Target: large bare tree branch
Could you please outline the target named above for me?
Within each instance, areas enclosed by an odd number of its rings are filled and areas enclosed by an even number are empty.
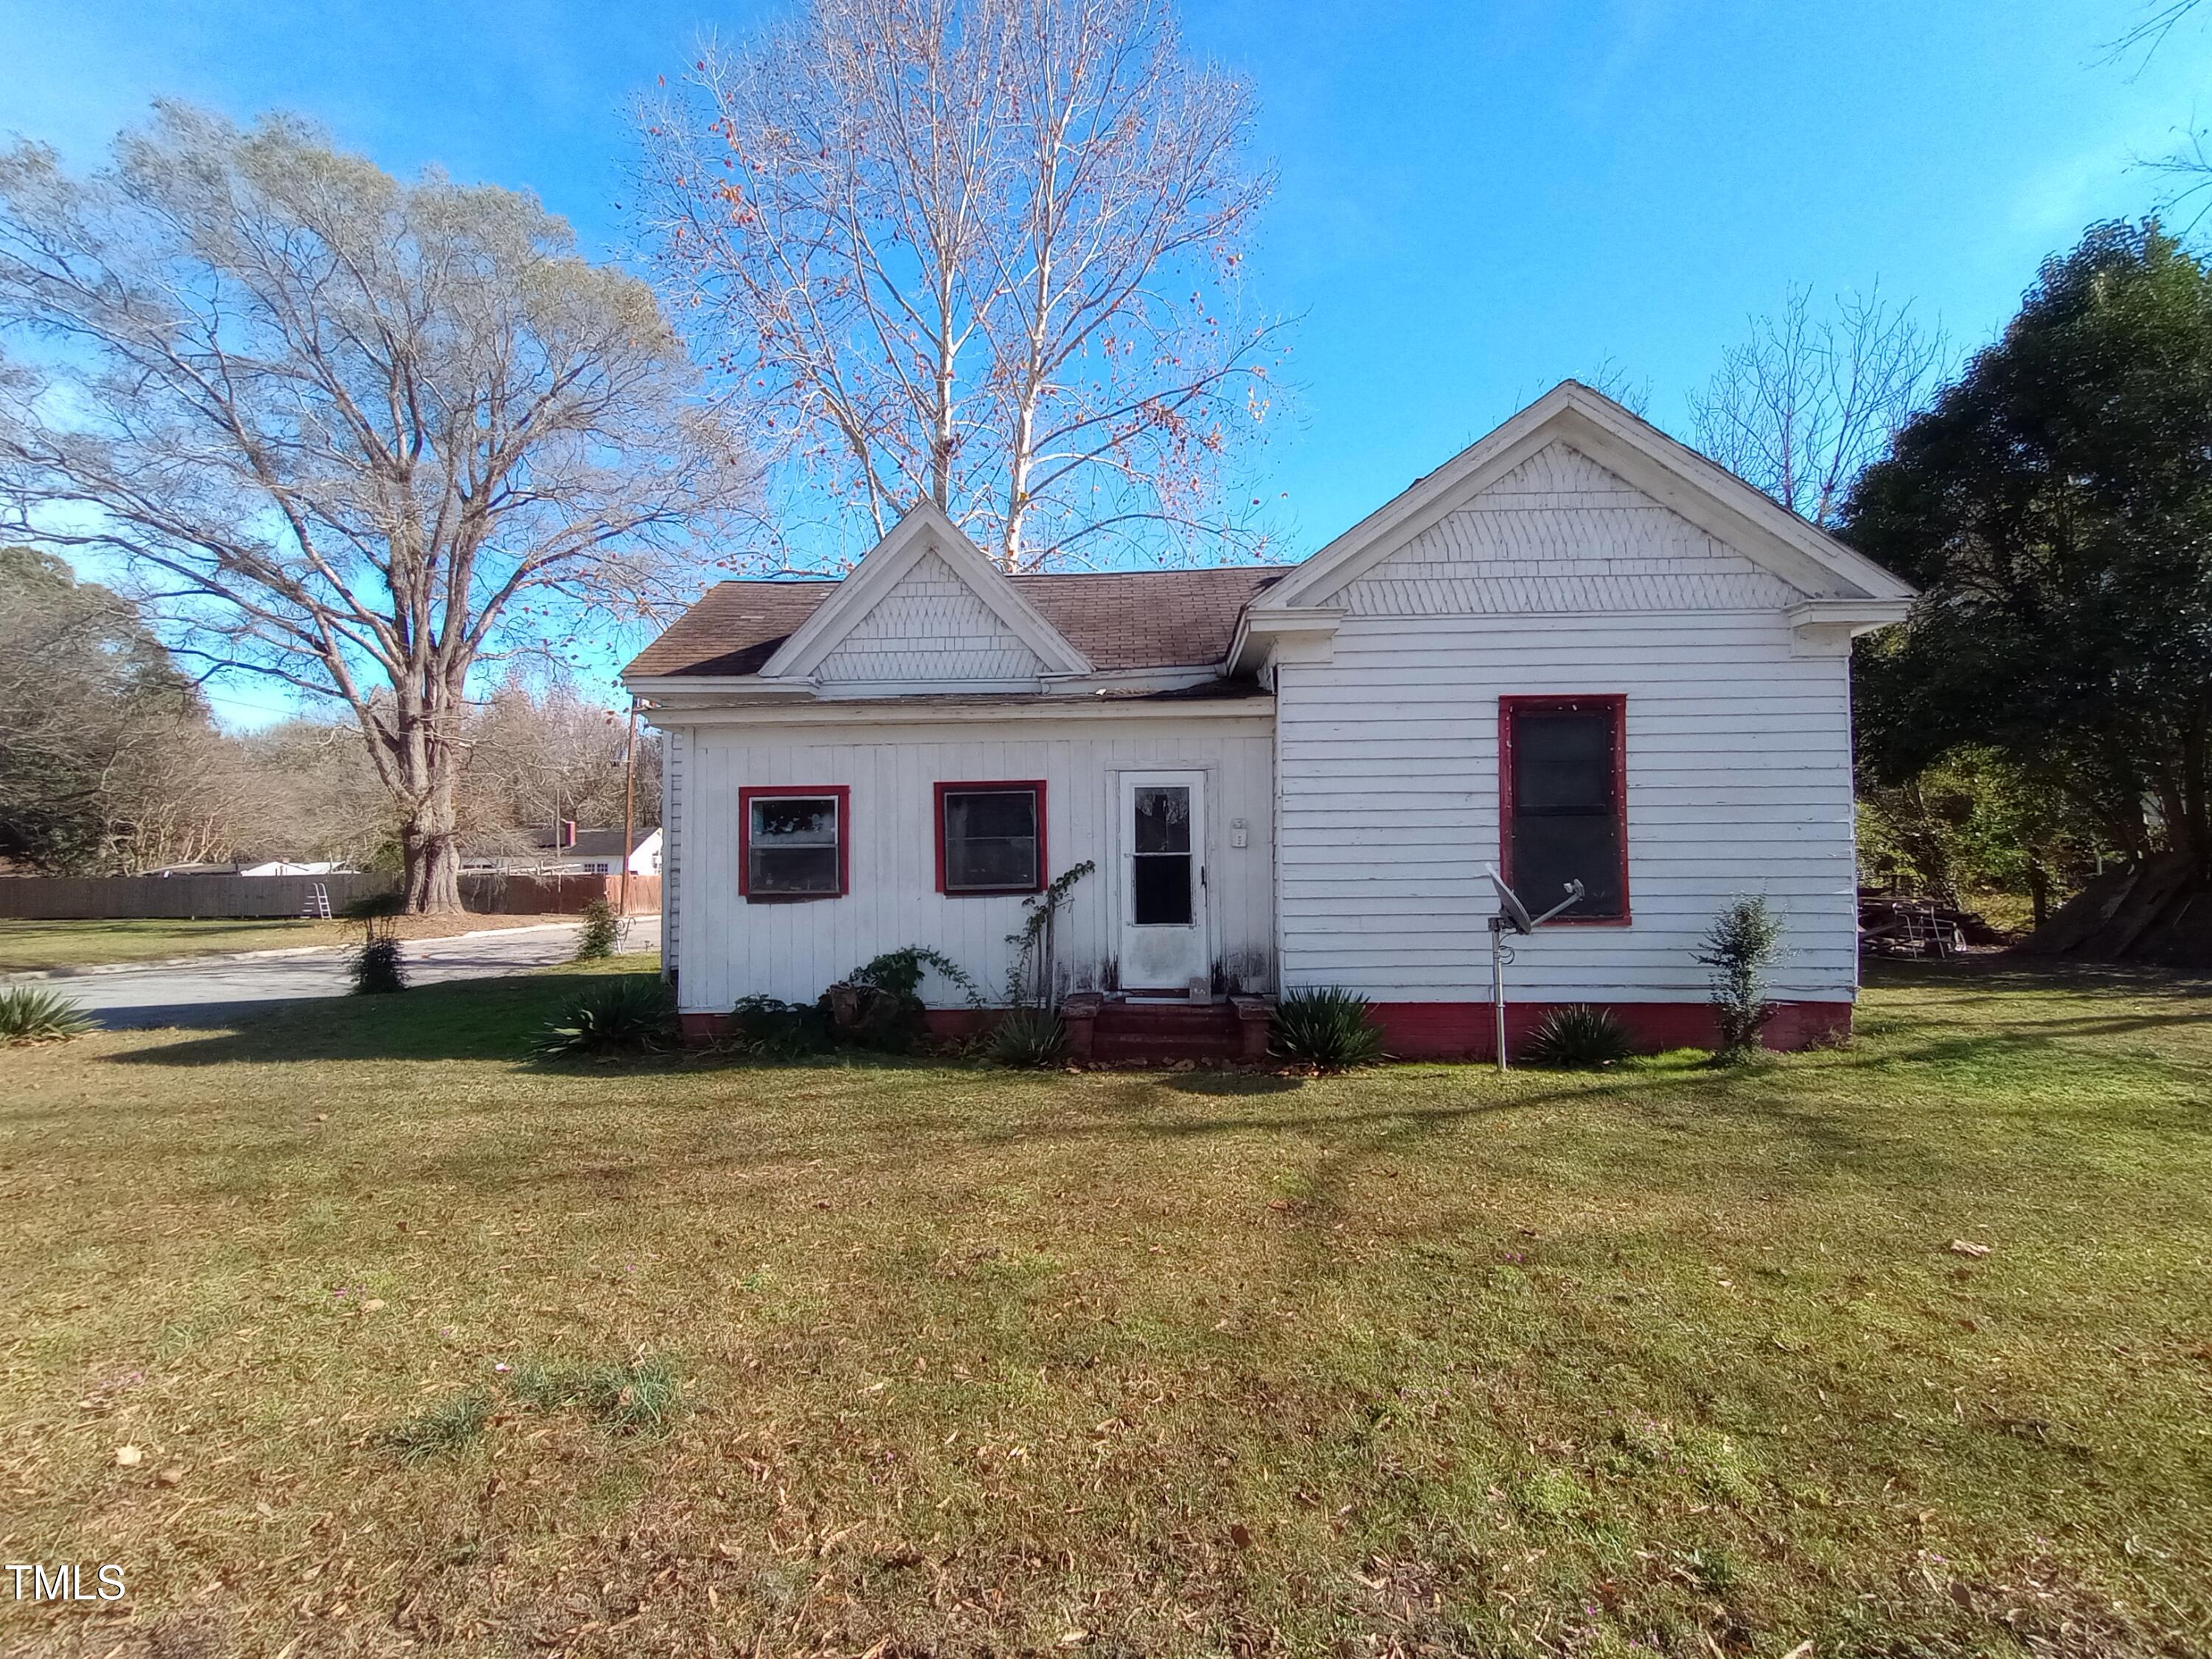
[[[1791,288],[1778,315],[1750,319],[1748,338],[1727,350],[1711,383],[1691,400],[1697,441],[1704,453],[1812,523],[1827,529],[1839,518],[1850,483],[1886,452],[1894,434],[1922,408],[1940,379],[1948,352],[1942,332],[1922,329],[1907,306],[1888,306],[1876,291],[1840,299],[1830,316],[1814,317],[1807,289]]]
[[[52,151],[22,143],[0,161],[0,526],[27,538],[117,559],[151,593],[179,647],[226,672],[256,672],[349,707],[395,803],[417,908],[456,905],[453,800],[469,677],[487,657],[545,643],[607,614],[641,614],[666,596],[696,537],[741,501],[752,470],[645,284],[578,258],[569,230],[529,197],[426,177],[403,184],[285,117],[245,130],[182,106],[162,104],[148,127],[118,139],[111,166],[82,179],[65,174]]]
[[[1012,570],[1097,555],[1204,557],[1256,552],[1263,539],[1243,515],[1223,511],[1226,475],[1269,410],[1281,327],[1239,319],[1243,249],[1273,180],[1243,160],[1253,108],[1243,82],[1182,54],[1167,0],[808,0],[794,18],[735,49],[709,46],[677,92],[641,106],[643,220],[665,293],[716,342],[718,363],[777,429],[786,493],[881,529],[913,501],[933,498]]]

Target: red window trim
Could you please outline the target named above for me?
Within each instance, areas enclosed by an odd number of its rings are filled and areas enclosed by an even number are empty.
[[[1620,913],[1616,916],[1576,916],[1571,909],[1547,926],[1630,927],[1632,916],[1629,884],[1629,837],[1626,769],[1626,696],[1620,693],[1566,696],[1505,696],[1499,698],[1498,755],[1500,869],[1507,884],[1513,886],[1513,719],[1517,713],[1577,712],[1605,708],[1613,714],[1614,814],[1620,854]],[[1532,910],[1548,909],[1552,897],[1530,898]]]
[[[738,893],[750,903],[805,902],[845,896],[849,890],[849,853],[851,836],[849,785],[823,786],[765,786],[741,787],[738,792],[739,824]],[[835,893],[752,895],[749,890],[750,860],[750,808],[754,799],[815,798],[834,798],[836,803],[838,830],[837,888]]]
[[[1047,819],[1046,809],[1047,785],[1044,780],[943,781],[933,785],[933,811],[937,892],[951,898],[992,897],[1043,891],[1048,884]],[[968,888],[951,891],[947,888],[945,803],[948,793],[995,792],[1011,793],[1020,790],[1034,791],[1036,807],[1037,843],[1036,877],[1034,884],[997,888]]]

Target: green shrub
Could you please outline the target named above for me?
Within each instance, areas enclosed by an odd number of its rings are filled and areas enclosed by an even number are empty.
[[[979,1002],[977,988],[969,975],[946,956],[927,947],[910,945],[878,955],[827,989],[817,1005],[830,1041],[884,1052],[911,1053],[926,1030],[926,1008],[918,992],[928,971],[933,969],[967,994],[971,1006]]]
[[[582,921],[574,959],[580,962],[605,959],[615,954],[622,933],[622,920],[603,896],[589,900],[582,910]]]
[[[769,996],[748,996],[735,1004],[721,1045],[732,1052],[763,1059],[794,1060],[811,1057],[827,1052],[832,1046],[829,1018],[822,1006],[790,1003]]]
[[[582,994],[561,1020],[550,1025],[539,1051],[546,1055],[605,1057],[649,1053],[664,1046],[674,1035],[674,1007],[668,988],[657,975],[628,975],[598,983]]]
[[[1736,898],[1715,918],[1694,959],[1711,970],[1710,999],[1721,1042],[1715,1058],[1730,1064],[1747,1058],[1758,1049],[1761,1030],[1775,1012],[1766,997],[1765,969],[1777,953],[1783,923],[1759,896]]]
[[[1373,1064],[1383,1057],[1382,1032],[1375,1024],[1366,998],[1338,987],[1294,990],[1283,997],[1273,1012],[1270,1049],[1276,1056],[1327,1073]]]
[[[407,979],[400,941],[388,931],[377,929],[372,922],[363,942],[348,958],[347,965],[354,994],[394,994],[406,989]]]
[[[452,1396],[427,1407],[404,1422],[386,1431],[383,1443],[410,1462],[459,1450],[481,1437],[489,1419],[491,1401],[479,1392]]]
[[[1526,1053],[1533,1063],[1569,1069],[1597,1069],[1614,1065],[1632,1056],[1634,1048],[1628,1032],[1608,1010],[1580,1004],[1553,1010],[1533,1034]]]
[[[1038,1069],[1058,1065],[1065,1050],[1066,1034],[1062,1021],[1049,1011],[1018,1007],[1005,1014],[991,1028],[983,1044],[984,1056],[994,1064],[1017,1068]]]
[[[0,989],[0,1042],[15,1044],[70,1039],[94,1030],[94,1023],[74,1000],[35,985],[27,984]]]

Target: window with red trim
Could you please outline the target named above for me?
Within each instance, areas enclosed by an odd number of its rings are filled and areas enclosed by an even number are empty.
[[[849,788],[846,786],[740,788],[739,886],[741,894],[751,902],[794,901],[840,896],[848,890]]]
[[[937,890],[951,896],[1041,892],[1046,885],[1045,782],[1033,781],[939,782],[935,787]]]
[[[1629,919],[1625,773],[1625,698],[1618,695],[1569,697],[1504,697],[1500,707],[1501,847],[1504,877],[1532,912],[1542,912],[1559,902],[1568,882],[1582,881],[1584,897],[1557,919],[1560,922],[1626,922]]]

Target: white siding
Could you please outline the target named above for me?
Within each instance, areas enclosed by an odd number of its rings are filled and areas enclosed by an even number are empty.
[[[690,731],[680,727],[664,732],[663,751],[661,834],[663,859],[660,895],[662,929],[661,945],[664,976],[680,962],[678,892],[683,872],[681,825],[683,822],[684,798],[683,782],[689,747]]]
[[[820,663],[817,676],[824,682],[892,683],[922,681],[994,682],[1033,678],[1044,670],[1041,659],[939,555],[932,551],[921,558]]]
[[[1499,862],[1498,698],[1521,695],[1625,693],[1631,926],[1559,928],[1519,942],[1508,992],[1516,1000],[1694,1001],[1705,995],[1705,974],[1691,956],[1717,908],[1735,894],[1763,894],[1787,919],[1777,994],[1790,999],[1848,1000],[1856,982],[1855,868],[1846,659],[1792,656],[1790,630],[1779,617],[1722,614],[1638,617],[1346,620],[1329,665],[1285,665],[1278,685],[1283,821],[1279,829],[1283,982],[1290,986],[1346,983],[1379,1000],[1487,1000],[1486,916],[1495,908],[1483,866]]]
[[[1806,596],[1571,447],[1554,441],[1327,600],[1361,617],[1661,611],[1681,610],[1778,610]]]
[[[1208,775],[1207,896],[1216,957],[1270,955],[1272,722],[1265,714],[1103,716],[999,720],[982,710],[955,725],[699,725],[684,730],[680,883],[670,882],[672,915],[682,947],[679,1001],[685,1012],[724,1012],[747,994],[806,1000],[877,953],[912,944],[944,951],[993,994],[1003,982],[1024,902],[1019,896],[947,897],[935,891],[934,783],[940,781],[1045,779],[1048,862],[1054,875],[1088,858],[1099,868],[1078,885],[1059,933],[1059,962],[1079,982],[1094,983],[1114,951],[1119,907],[1116,775],[1125,769],[1200,769]],[[849,892],[842,898],[795,903],[749,903],[738,893],[738,790],[745,787],[837,785],[851,789]],[[962,1001],[933,975],[926,994],[939,1006]],[[1231,848],[1230,825],[1244,818],[1250,844]]]

